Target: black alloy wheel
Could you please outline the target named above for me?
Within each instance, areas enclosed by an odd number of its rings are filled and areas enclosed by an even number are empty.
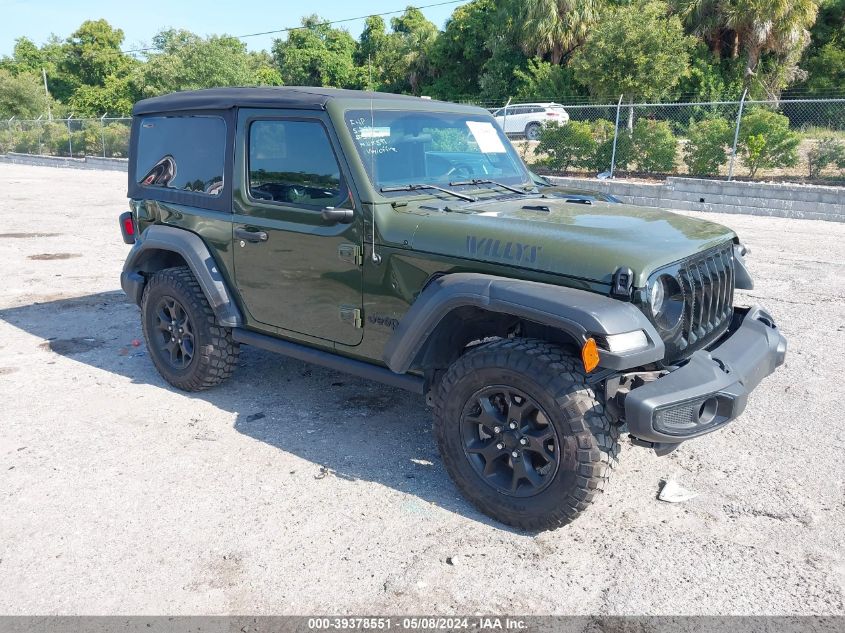
[[[510,386],[494,385],[479,390],[468,400],[461,417],[461,435],[464,451],[474,469],[484,482],[503,494],[519,497],[530,497],[542,492],[553,480],[560,463],[560,443],[557,433],[540,405],[523,391]]]
[[[186,369],[193,360],[195,349],[193,326],[187,312],[180,302],[171,296],[163,295],[157,303],[155,310],[156,331],[153,335],[151,343],[155,345],[161,356],[171,369],[178,371]]]
[[[230,376],[238,363],[239,345],[233,340],[231,329],[218,325],[214,313],[196,279],[188,267],[174,267],[156,272],[147,280],[141,304],[142,327],[151,360],[162,377],[175,387],[188,391],[200,391],[215,386]]]

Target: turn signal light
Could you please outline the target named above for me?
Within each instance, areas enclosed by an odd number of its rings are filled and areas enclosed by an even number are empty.
[[[599,364],[599,352],[595,341],[592,337],[587,339],[582,348],[581,352],[581,356],[584,368],[587,373],[592,372]]]

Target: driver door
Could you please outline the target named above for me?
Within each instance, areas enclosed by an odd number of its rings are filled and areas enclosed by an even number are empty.
[[[234,195],[233,244],[236,283],[252,325],[268,329],[275,328],[293,338],[311,337],[354,346],[361,342],[362,272],[358,256],[363,241],[362,218],[350,191],[348,174],[330,124],[323,113],[307,112],[278,116],[278,111],[240,110],[236,172],[242,180]],[[350,224],[324,220],[321,211],[328,207],[356,209]]]

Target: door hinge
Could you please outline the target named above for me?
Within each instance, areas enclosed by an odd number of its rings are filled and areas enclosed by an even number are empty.
[[[338,246],[338,256],[341,261],[351,263],[357,266],[363,266],[363,258],[361,246],[345,243]]]
[[[340,317],[341,321],[357,329],[361,329],[363,326],[362,312],[359,308],[355,308],[347,306],[340,306]]]

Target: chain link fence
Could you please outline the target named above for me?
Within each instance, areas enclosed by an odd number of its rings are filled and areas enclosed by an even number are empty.
[[[0,154],[14,152],[37,155],[72,157],[96,156],[107,158],[127,158],[131,118],[111,118],[105,117],[92,119],[84,118],[20,120],[14,118],[0,122]]]
[[[624,97],[617,103],[574,103],[560,100],[569,117],[566,124],[544,123],[538,139],[528,140],[520,133],[510,135],[521,156],[538,172],[557,175],[612,176],[659,178],[672,175],[830,184],[845,184],[845,98],[813,99],[750,100],[672,103],[625,103]],[[495,113],[495,104],[482,104]],[[517,104],[510,102],[509,111]]]
[[[666,103],[625,103],[624,96],[618,103],[589,103],[585,101],[560,100],[569,118],[565,124],[545,123],[537,140],[526,140],[522,134],[510,135],[518,151],[533,169],[546,174],[658,178],[672,175],[845,185],[845,98],[789,98],[763,101],[749,100]],[[0,122],[0,153],[15,152],[30,154],[75,157],[91,156],[123,158],[127,156],[131,118],[83,118],[23,120],[12,119]],[[478,103],[494,112],[506,104]]]

